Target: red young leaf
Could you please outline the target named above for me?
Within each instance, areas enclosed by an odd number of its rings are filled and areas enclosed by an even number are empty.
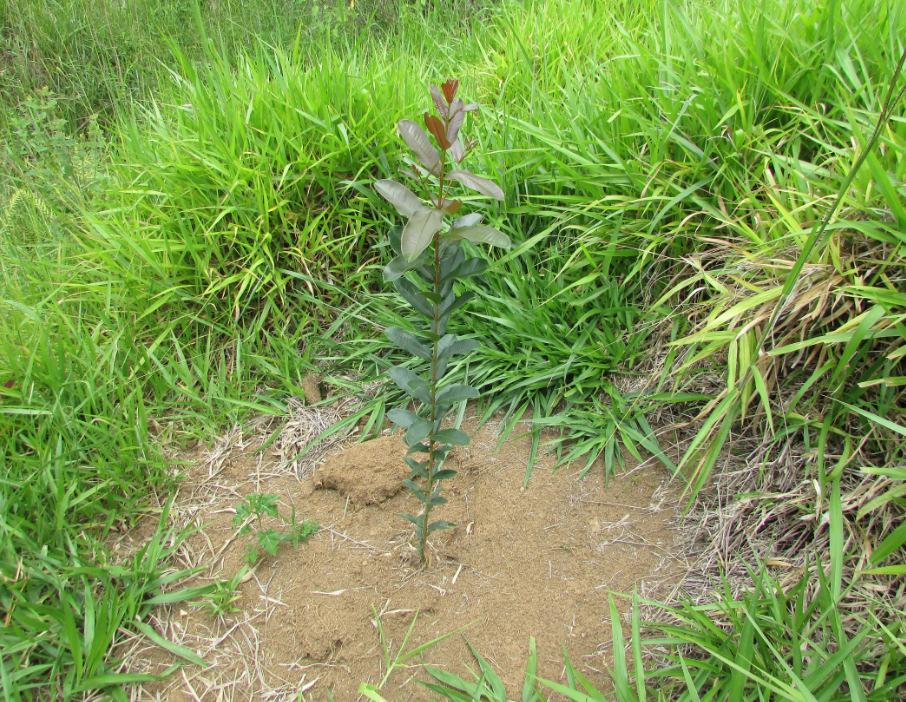
[[[456,213],[461,207],[463,203],[459,200],[451,200],[453,201],[446,200],[443,204],[442,210],[446,213],[452,215]]]
[[[434,196],[431,196],[431,200],[435,208],[441,210],[447,214],[453,215],[458,211],[463,203],[459,200],[440,199]]]
[[[424,120],[428,129],[434,136],[441,148],[446,151],[451,145],[446,135],[443,123],[436,117],[426,112],[424,114]]]
[[[445,98],[446,98],[447,103],[452,103],[459,85],[459,81],[455,79],[449,79],[441,86]]]

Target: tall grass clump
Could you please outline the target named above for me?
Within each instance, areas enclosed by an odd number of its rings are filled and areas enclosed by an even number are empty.
[[[80,290],[80,268],[65,264],[66,255],[54,236],[45,243],[13,240],[8,231],[0,239],[0,420],[0,607],[4,614],[0,645],[0,678],[6,699],[78,699],[98,689],[116,689],[131,678],[117,674],[117,661],[110,656],[110,647],[127,632],[137,632],[146,626],[141,621],[163,589],[181,576],[163,577],[163,565],[178,543],[161,527],[146,546],[126,560],[111,555],[105,539],[146,509],[150,490],[166,490],[173,477],[155,436],[154,399],[131,371],[141,344],[127,318],[101,303],[92,291]]]
[[[213,45],[225,56],[235,55],[261,38],[274,46],[292,47],[295,42],[319,42],[330,31],[378,31],[392,25],[396,14],[379,2],[348,3],[332,0],[310,3],[284,2],[280,0],[220,0],[216,2],[163,0],[131,0],[125,3],[114,0],[49,0],[40,3],[27,0],[1,0],[0,5],[0,32],[3,38],[3,70],[0,74],[0,100],[12,105],[43,88],[64,101],[64,117],[74,129],[81,129],[92,114],[106,123],[128,108],[133,100],[145,101],[167,81],[168,71],[175,66],[173,49],[202,62]]]

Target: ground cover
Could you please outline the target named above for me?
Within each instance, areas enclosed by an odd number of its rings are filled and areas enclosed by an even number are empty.
[[[499,444],[496,424],[480,430],[470,448],[457,449],[450,462],[460,473],[451,483],[445,516],[458,526],[432,541],[428,567],[421,568],[407,528],[398,516],[415,502],[403,489],[405,445],[393,434],[361,443],[348,441],[328,452],[317,467],[301,476],[275,452],[257,450],[261,440],[251,436],[196,458],[171,510],[180,527],[195,525],[202,530],[184,543],[181,566],[205,565],[200,581],[229,580],[243,569],[244,551],[231,520],[239,495],[260,492],[278,495],[281,503],[322,524],[322,531],[306,545],[261,562],[236,590],[235,614],[220,617],[182,604],[161,607],[152,615],[157,627],[182,645],[200,653],[209,665],[146,686],[137,698],[181,699],[295,699],[301,689],[309,699],[356,699],[361,684],[370,683],[389,699],[423,699],[425,691],[412,680],[430,679],[422,666],[428,663],[463,674],[474,662],[464,639],[488,655],[511,691],[521,686],[530,638],[537,639],[538,674],[557,681],[563,672],[562,646],[568,646],[577,668],[600,683],[610,662],[610,593],[638,591],[646,597],[669,593],[683,577],[686,558],[676,526],[675,495],[665,471],[654,466],[638,467],[605,487],[600,473],[586,481],[576,481],[577,466],[535,478],[523,489],[524,468],[532,443],[526,436]],[[163,671],[173,660],[159,655],[151,642],[141,641],[126,654],[126,668],[133,672]],[[121,544],[141,543],[151,524],[123,536]],[[387,659],[406,658],[404,664],[388,667]],[[538,469],[549,470],[553,462],[547,457]]]

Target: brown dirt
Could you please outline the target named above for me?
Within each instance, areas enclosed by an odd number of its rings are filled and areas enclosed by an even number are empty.
[[[408,469],[403,460],[406,454],[406,447],[397,436],[385,436],[374,440],[351,445],[343,451],[329,457],[322,466],[318,467],[313,476],[313,486],[317,489],[333,489],[349,500],[351,506],[358,507],[383,503],[403,490],[402,481],[408,478]]]
[[[541,456],[526,490],[521,487],[530,446],[527,440],[511,439],[498,448],[495,434],[487,428],[473,432],[473,444],[452,454],[448,464],[460,471],[445,489],[449,502],[435,514],[457,524],[455,529],[434,534],[428,568],[414,568],[409,526],[398,513],[417,510],[414,499],[401,489],[403,445],[396,435],[338,448],[312,476],[299,479],[250,447],[191,466],[176,506],[176,518],[203,528],[186,543],[183,559],[188,564],[206,564],[208,577],[231,577],[243,564],[244,537],[234,538],[233,509],[241,497],[255,491],[278,494],[282,510],[321,522],[322,531],[304,546],[283,546],[278,556],[261,561],[241,588],[240,613],[217,618],[202,610],[181,606],[159,609],[153,622],[164,635],[200,653],[210,665],[204,670],[189,666],[162,682],[134,689],[133,699],[186,700],[355,700],[360,682],[379,683],[385,672],[377,621],[394,656],[412,620],[418,616],[407,649],[448,633],[457,632],[391,675],[382,692],[389,701],[424,699],[426,691],[412,680],[426,678],[416,664],[423,661],[462,673],[474,665],[463,639],[470,641],[500,672],[513,696],[520,689],[529,638],[537,638],[540,674],[550,679],[562,679],[561,647],[567,647],[574,665],[594,680],[603,681],[610,637],[609,592],[662,593],[682,576],[682,557],[673,554],[676,497],[659,467],[638,467],[604,484],[600,468],[580,482],[569,467],[552,474],[549,457]],[[127,660],[129,669],[160,671],[171,662],[147,643],[135,642]]]

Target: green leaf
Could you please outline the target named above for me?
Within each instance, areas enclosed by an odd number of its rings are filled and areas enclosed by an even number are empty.
[[[412,424],[421,418],[415,413],[405,409],[399,408],[392,408],[386,415],[393,423],[404,429],[408,429]]]
[[[430,404],[431,398],[425,381],[420,377],[409,369],[402,366],[393,366],[388,373],[389,376],[402,390],[415,399],[425,404]]]
[[[447,334],[440,339],[438,343],[438,358],[442,359],[457,355],[464,355],[476,350],[480,346],[479,342],[473,339],[461,339],[452,334]]]
[[[472,277],[484,273],[488,267],[488,263],[483,259],[474,257],[465,260],[451,275],[460,278]]]
[[[457,471],[450,469],[443,469],[436,472],[433,476],[434,480],[444,480],[453,478],[457,473]]]
[[[432,533],[436,531],[448,529],[455,528],[455,524],[447,521],[441,520],[436,520],[438,521],[431,522],[428,527],[428,534]]]
[[[481,213],[471,213],[462,216],[455,220],[453,224],[453,229],[461,229],[474,226],[481,223],[482,217]]]
[[[535,702],[540,700],[536,691],[537,685],[537,651],[535,637],[530,637],[529,642],[529,651],[521,694],[521,702]]]
[[[837,400],[839,403],[868,419],[872,422],[884,427],[901,435],[906,436],[906,426],[894,422],[869,411],[842,401]]]
[[[320,531],[320,524],[310,520],[306,520],[298,524],[294,524],[291,528],[287,536],[295,545],[306,542]]]
[[[433,436],[435,440],[446,444],[463,446],[468,444],[470,440],[469,436],[464,432],[453,428],[449,428],[438,432]]]
[[[397,126],[400,135],[424,167],[436,175],[439,171],[440,161],[439,153],[431,144],[427,136],[418,124],[410,120],[401,120]]]
[[[149,625],[140,621],[135,621],[131,624],[140,632],[146,636],[154,643],[176,656],[201,667],[205,666],[204,660],[196,653],[192,650],[184,646],[177,644],[166,639]]]
[[[412,282],[404,278],[399,278],[392,283],[396,289],[407,302],[420,313],[430,318],[433,318],[434,310],[432,303],[428,300],[423,292]]]
[[[461,401],[479,397],[479,392],[473,387],[463,384],[453,384],[442,389],[437,396],[437,405],[448,406]]]
[[[903,521],[897,528],[881,541],[872,553],[870,561],[874,565],[878,565],[894,552],[899,550],[906,545],[906,521]]]
[[[406,487],[417,499],[423,503],[429,502],[429,499],[420,486],[410,479],[402,480],[402,485]]]
[[[475,243],[481,243],[500,248],[509,249],[512,245],[508,236],[496,229],[487,225],[480,224],[462,228],[455,228],[450,231],[449,236],[462,238]]]
[[[473,190],[489,197],[502,201],[504,198],[504,194],[501,188],[490,180],[473,174],[464,170],[452,170],[446,175],[450,179],[456,181]]]
[[[441,279],[448,287],[446,292],[449,292],[455,272],[462,264],[466,259],[465,253],[457,242],[456,244],[448,246],[441,258],[440,263],[440,273]]]
[[[261,548],[267,553],[272,556],[276,556],[280,543],[282,540],[282,535],[273,529],[266,529],[258,532],[257,536],[257,540]]]
[[[404,458],[405,463],[409,466],[412,478],[427,478],[427,471],[428,461],[418,461],[408,456]]]
[[[431,431],[431,422],[420,418],[418,421],[412,424],[406,432],[405,439],[407,446],[411,447],[421,443],[424,439],[428,437]]]
[[[388,282],[394,282],[401,278],[406,272],[412,268],[412,263],[403,256],[397,256],[388,263],[383,269],[383,273],[384,279]]]
[[[475,297],[474,292],[468,291],[458,296],[451,295],[445,299],[441,306],[440,315],[441,322],[445,322],[453,313]]]
[[[629,690],[628,673],[625,652],[624,637],[621,622],[621,618],[612,595],[608,595],[611,625],[612,646],[611,651],[613,658],[613,663],[611,668],[614,687],[619,699],[623,699]]]
[[[374,186],[376,191],[396,208],[399,213],[405,217],[409,217],[424,206],[421,200],[410,190],[405,186],[391,179],[383,179],[375,182]]]
[[[405,226],[401,236],[401,247],[402,255],[410,262],[415,261],[424,250],[428,247],[436,233],[440,230],[443,220],[443,212],[437,209],[423,207],[412,215]]]
[[[395,407],[387,413],[387,419],[388,419],[399,427],[407,430],[412,424],[421,418],[416,413],[399,407]]]
[[[390,702],[381,695],[379,690],[372,685],[362,682],[358,690],[359,694],[364,696],[372,702]]]
[[[389,230],[388,235],[389,242],[392,250],[396,256],[401,256],[401,251],[400,240],[401,238],[402,226],[394,226]]]
[[[385,331],[385,335],[398,347],[424,360],[430,361],[432,357],[432,353],[430,349],[422,343],[412,334],[397,327],[388,327]]]

